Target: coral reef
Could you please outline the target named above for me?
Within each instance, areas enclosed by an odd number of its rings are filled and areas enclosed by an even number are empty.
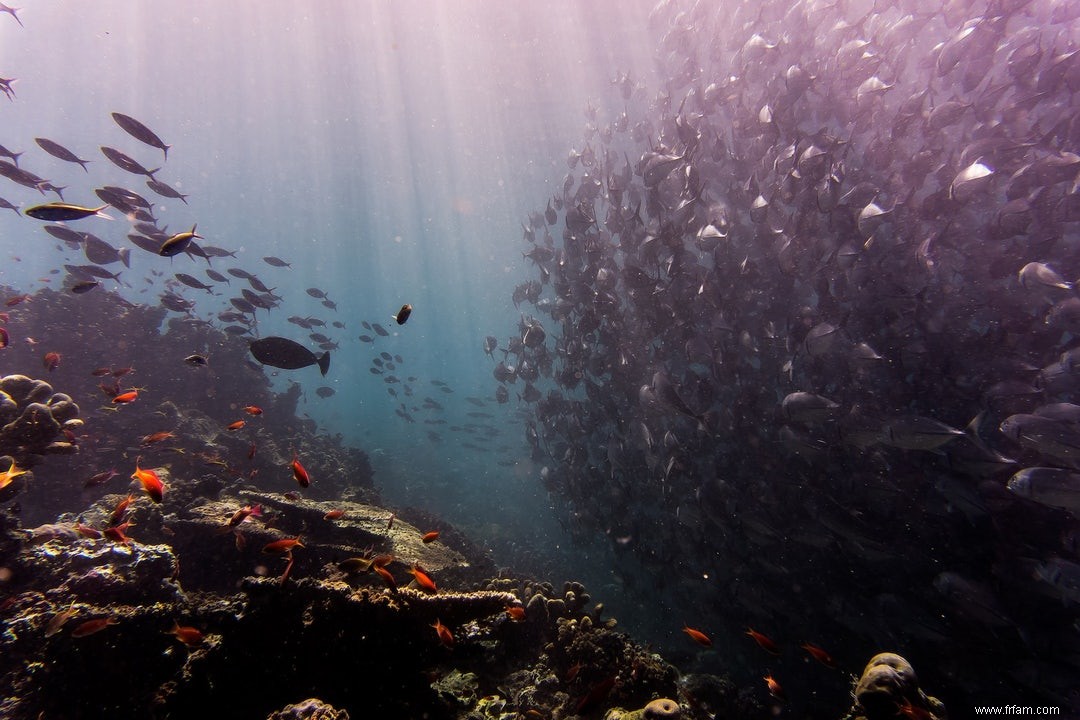
[[[905,658],[893,653],[880,653],[871,659],[856,683],[853,694],[856,701],[844,720],[890,720],[899,716],[918,717],[934,720],[943,720],[947,717],[943,704],[935,698],[928,696],[921,690],[913,667]]]
[[[65,437],[65,431],[71,436],[81,428],[83,421],[78,418],[79,408],[69,395],[54,392],[50,383],[16,374],[0,378],[0,456],[11,456],[21,468],[36,464],[44,454],[70,454],[77,450],[76,445]]]
[[[271,713],[266,720],[350,720],[348,712],[336,709],[317,699],[311,698],[302,702],[287,706],[281,710]]]

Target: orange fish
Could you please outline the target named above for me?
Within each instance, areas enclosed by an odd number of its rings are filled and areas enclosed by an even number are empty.
[[[782,688],[778,682],[769,673],[763,678],[766,683],[769,691],[775,698],[781,701],[785,701],[786,697]]]
[[[454,639],[450,630],[437,619],[432,626],[435,629],[439,639],[442,644],[448,647],[452,647],[454,643]]]
[[[262,552],[270,554],[282,554],[287,552],[291,552],[294,547],[305,547],[301,541],[299,534],[296,538],[287,538],[272,542],[268,544],[263,548]]]
[[[163,499],[163,494],[166,488],[154,470],[144,470],[139,467],[139,461],[142,458],[137,458],[136,464],[136,468],[131,477],[139,481],[147,495],[156,503],[161,503]]]
[[[177,640],[190,647],[195,647],[202,644],[204,638],[203,633],[196,628],[188,626],[181,626],[174,619],[174,627],[166,633],[175,636]]]
[[[107,617],[103,618],[98,618],[85,621],[74,628],[71,633],[71,637],[75,638],[79,638],[94,634],[103,630],[108,626],[118,624],[118,621],[112,617]]]
[[[294,478],[302,488],[307,488],[310,484],[310,477],[308,473],[300,463],[296,454],[295,454],[290,466],[294,477]]]
[[[379,575],[390,589],[396,589],[397,585],[396,581],[392,573],[383,566],[373,564],[372,567]]]
[[[700,645],[704,647],[712,647],[712,642],[708,635],[701,631],[684,625],[683,632],[685,633],[693,640]]]
[[[414,563],[413,567],[408,572],[412,575],[419,586],[428,593],[437,593],[437,586],[433,580],[419,565]]]
[[[8,333],[6,329],[0,326],[0,349],[6,348],[10,343],[10,338]]]
[[[521,621],[525,619],[525,608],[521,606],[506,606],[505,611],[510,618],[515,621]]]
[[[345,514],[346,511],[341,509],[335,509],[331,510],[324,514],[323,519],[326,520],[336,520],[342,518]]]
[[[160,431],[147,435],[142,438],[142,445],[146,446],[158,443],[171,438],[175,438],[174,433],[167,431]]]
[[[423,543],[429,543],[439,538],[440,532],[438,531],[432,531],[424,534],[421,539]]]
[[[105,537],[115,542],[128,546],[131,544],[132,539],[126,535],[126,531],[132,524],[130,521],[123,524],[109,527],[102,531]]]
[[[253,416],[257,416],[263,413],[262,409],[256,406],[249,405],[242,408],[246,413]]]
[[[241,429],[246,425],[246,421],[242,420],[239,420],[229,424],[226,428],[229,431],[233,431]]]
[[[837,666],[835,662],[825,650],[808,642],[804,642],[800,647],[803,649],[819,662],[829,668],[835,669]]]
[[[904,717],[914,720],[930,720],[933,716],[929,711],[923,708],[913,705],[910,700],[905,698],[898,708],[898,713]]]
[[[13,307],[32,298],[30,295],[20,295],[9,298],[5,302],[5,306],[9,307]]]
[[[242,523],[251,515],[260,516],[261,514],[261,506],[257,505],[253,506],[249,505],[241,508],[234,513],[228,522],[228,527],[235,527]]]
[[[393,554],[381,554],[371,558],[371,565],[378,567],[385,567],[395,560]]]
[[[50,637],[58,633],[64,624],[73,617],[76,612],[74,605],[76,601],[72,601],[71,605],[66,609],[58,612],[52,617],[47,625],[44,633],[45,637]]]
[[[18,468],[13,457],[11,463],[8,469],[0,473],[0,490],[11,484],[18,477],[25,474],[27,470]]]
[[[779,655],[780,651],[777,645],[768,637],[750,628],[748,628],[745,634],[754,639],[761,648],[774,655]]]
[[[76,524],[76,531],[83,537],[91,539],[101,539],[103,533],[80,522]]]
[[[135,401],[138,397],[138,391],[132,390],[127,392],[119,394],[112,398],[112,402],[115,404],[126,404]]]
[[[127,509],[133,501],[134,498],[130,493],[125,499],[120,501],[115,507],[110,517],[110,524],[114,525],[119,523],[122,519]]]
[[[60,353],[53,351],[45,354],[43,358],[43,366],[50,372],[55,370],[60,365],[61,359]]]

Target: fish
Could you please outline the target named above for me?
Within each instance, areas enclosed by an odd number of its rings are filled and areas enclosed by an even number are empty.
[[[70,635],[73,638],[82,638],[100,632],[110,626],[118,624],[119,621],[114,617],[110,616],[102,618],[96,618],[87,620],[74,627]]]
[[[207,285],[196,278],[185,273],[175,273],[174,277],[183,284],[192,288],[206,291],[213,296],[214,294],[211,286]]]
[[[519,605],[515,605],[511,606],[510,605],[503,607],[507,615],[512,621],[519,622],[524,620],[526,616],[526,612],[525,608]]]
[[[748,628],[745,634],[753,639],[761,648],[774,655],[779,655],[780,653],[779,647],[768,637],[750,628]]]
[[[114,404],[128,404],[134,401],[138,398],[138,390],[131,390],[114,396],[111,401]]]
[[[168,439],[172,439],[176,437],[175,434],[169,431],[160,431],[143,436],[141,440],[141,445],[146,446],[156,444]]]
[[[326,520],[336,520],[342,518],[345,514],[346,511],[339,509],[331,510],[324,514],[323,519]]]
[[[180,199],[184,204],[188,204],[186,199],[190,195],[182,194],[170,185],[154,179],[146,180],[147,186],[154,192],[161,196],[173,199]]]
[[[160,504],[163,500],[163,496],[166,488],[157,473],[153,470],[145,470],[139,467],[139,462],[141,458],[137,458],[135,470],[130,477],[139,481],[144,491],[150,498],[154,502]]]
[[[336,391],[332,388],[327,386],[321,386],[316,389],[316,394],[321,398],[328,398],[334,395]]]
[[[309,474],[300,462],[297,455],[294,454],[290,467],[294,480],[298,483],[300,487],[305,488],[309,487],[311,482]]]
[[[265,365],[285,369],[298,369],[317,364],[323,376],[329,371],[330,355],[328,350],[318,357],[305,347],[291,340],[282,337],[270,336],[249,342],[249,349],[256,360]]]
[[[65,161],[79,164],[87,173],[88,171],[86,164],[91,161],[81,159],[69,150],[61,145],[53,141],[46,138],[35,138],[35,141],[44,151],[57,158]]]
[[[60,366],[62,358],[61,354],[54,351],[45,353],[43,357],[43,365],[47,370],[51,372],[55,370]]]
[[[105,156],[116,166],[130,173],[145,175],[153,179],[154,173],[158,172],[160,168],[149,170],[130,157],[118,150],[107,146],[101,146],[100,149]]]
[[[129,494],[115,506],[110,516],[109,523],[111,525],[118,525],[123,518],[128,508],[134,500],[134,496]]]
[[[133,540],[125,533],[132,524],[131,522],[126,522],[121,524],[108,527],[103,532],[104,537],[114,542],[129,546]]]
[[[250,416],[258,416],[263,414],[263,411],[260,407],[252,405],[242,407],[242,410]]]
[[[821,648],[805,641],[800,647],[808,653],[812,657],[820,663],[828,668],[835,669],[837,666],[835,662],[827,652]]]
[[[435,630],[440,643],[447,647],[453,647],[454,643],[454,637],[450,630],[438,620],[437,618],[431,627]]]
[[[190,245],[193,239],[202,239],[202,236],[196,233],[197,224],[193,224],[192,230],[174,234],[163,241],[157,252],[160,255],[164,257],[173,257],[186,251]]]
[[[1029,467],[1016,472],[1007,482],[1007,489],[1015,495],[1045,506],[1068,510],[1076,514],[1080,514],[1080,472],[1068,469],[1049,467]]]
[[[710,637],[702,631],[692,628],[688,626],[684,626],[683,631],[686,634],[695,642],[704,647],[711,647],[713,643]]]
[[[242,420],[238,420],[233,422],[226,426],[226,430],[231,431],[242,429],[246,425],[246,421]]]
[[[404,304],[394,317],[394,319],[398,325],[404,325],[411,315],[413,308],[411,304]]]
[[[54,614],[46,626],[44,633],[44,637],[51,637],[59,633],[63,626],[69,620],[76,614],[74,599],[69,607]]]
[[[283,260],[274,256],[263,257],[264,262],[274,267],[291,267],[291,264],[286,262]]]
[[[103,205],[96,208],[87,207],[61,202],[52,202],[27,208],[23,214],[41,220],[52,222],[72,221],[89,217],[98,217],[111,220],[114,219],[103,211],[109,205]]]
[[[436,584],[427,572],[422,569],[419,565],[414,563],[413,567],[408,571],[414,578],[417,584],[426,592],[435,594],[437,592],[437,588]]]
[[[782,702],[786,701],[786,696],[780,684],[771,674],[768,674],[762,678],[765,682],[768,690],[771,695]]]
[[[117,112],[112,112],[111,115],[113,119],[123,130],[136,139],[145,144],[162,150],[164,158],[167,162],[167,154],[171,146],[166,144],[152,131],[145,125],[136,119],[124,114]]]
[[[114,468],[109,469],[109,470],[98,472],[86,480],[84,484],[85,488],[95,487],[103,484],[119,474]]]
[[[392,573],[383,566],[375,564],[373,564],[372,567],[391,591],[392,590],[396,590],[397,585],[396,581]]]
[[[208,363],[208,359],[206,356],[199,354],[192,354],[183,359],[184,363],[194,367],[206,366]]]
[[[263,547],[262,552],[266,554],[281,554],[290,553],[294,548],[299,547],[304,548],[299,535],[294,538],[286,538],[271,542]]]
[[[430,543],[438,539],[440,535],[440,531],[430,531],[422,534],[421,541],[426,544]]]
[[[187,626],[180,626],[178,622],[174,620],[174,625],[166,634],[172,635],[179,641],[189,647],[196,647],[201,645],[205,639],[203,633],[195,627]]]
[[[17,467],[15,459],[11,458],[9,467],[4,471],[0,473],[0,489],[6,488],[8,486],[17,478],[29,472],[28,469],[21,469]]]

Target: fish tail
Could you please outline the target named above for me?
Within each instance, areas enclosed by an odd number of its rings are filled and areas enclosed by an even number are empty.
[[[330,360],[330,355],[329,351],[325,351],[318,359],[318,364],[320,368],[322,376],[325,376],[329,370]]]

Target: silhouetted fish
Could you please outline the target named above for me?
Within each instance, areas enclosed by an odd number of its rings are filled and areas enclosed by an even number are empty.
[[[142,123],[132,117],[116,112],[112,112],[112,117],[117,124],[130,135],[143,143],[162,150],[166,161],[167,161],[167,153],[171,146],[164,143],[158,136]]]
[[[318,356],[305,347],[291,340],[285,338],[272,336],[252,341],[249,345],[251,353],[260,363],[284,369],[297,369],[317,364],[320,368],[321,374],[325,376],[329,368],[330,356],[328,351]]]

